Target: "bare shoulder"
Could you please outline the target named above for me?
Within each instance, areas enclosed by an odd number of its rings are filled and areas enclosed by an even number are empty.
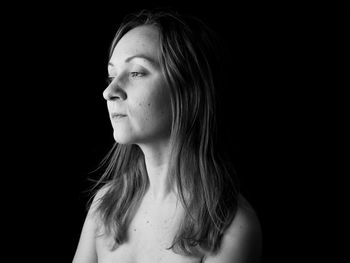
[[[206,255],[204,263],[223,263],[227,262],[248,263],[259,263],[261,258],[262,236],[261,226],[259,219],[255,211],[246,199],[242,196],[240,196],[238,209],[235,217],[231,224],[224,234],[222,241],[221,247],[218,253],[214,255]]]
[[[96,232],[98,229],[98,221],[95,212],[99,201],[108,189],[108,187],[103,187],[99,190],[98,190],[94,197],[89,210],[87,214],[83,225],[78,244],[73,260],[73,263],[97,263],[97,256],[95,244],[95,240]]]
[[[259,219],[255,211],[248,201],[241,195],[239,199],[239,206],[235,217],[227,232],[227,235],[236,236],[242,233],[243,232],[247,232],[258,235],[259,237],[261,234],[261,228]]]
[[[109,189],[111,185],[107,184],[105,185],[104,185],[97,191],[93,197],[90,208],[88,213],[89,215],[93,215],[96,210],[96,209],[102,198]]]

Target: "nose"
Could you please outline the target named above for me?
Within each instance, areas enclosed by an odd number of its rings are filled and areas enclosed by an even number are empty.
[[[121,87],[117,81],[116,79],[114,82],[113,80],[103,92],[103,96],[105,100],[117,100],[121,99],[124,100],[128,97],[127,96],[125,92]]]

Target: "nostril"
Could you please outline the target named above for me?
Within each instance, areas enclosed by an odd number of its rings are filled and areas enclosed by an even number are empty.
[[[103,92],[103,96],[105,100],[124,100],[128,97],[127,96],[125,92],[120,90],[118,91],[111,91],[107,89]]]
[[[110,84],[103,92],[103,96],[105,100],[117,100],[121,99],[123,100],[127,98],[126,92],[125,92],[117,82],[114,82],[114,84]]]
[[[110,93],[109,95],[110,91],[109,93],[108,88],[107,88],[103,91],[103,95],[102,93],[104,99],[107,100],[109,100]]]

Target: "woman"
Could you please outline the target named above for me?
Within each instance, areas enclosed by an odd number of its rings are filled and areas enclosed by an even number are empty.
[[[112,42],[108,67],[109,83],[103,94],[106,101],[116,143],[104,162],[105,171],[98,184],[99,188],[94,197],[86,218],[73,263],[110,263],[114,262],[129,263],[164,262],[192,263],[199,262],[211,263],[218,262],[259,262],[261,247],[261,233],[258,219],[246,200],[240,195],[233,180],[233,171],[225,164],[218,151],[215,118],[215,88],[218,79],[214,76],[215,52],[210,30],[198,19],[182,16],[174,12],[144,10],[125,19]]]

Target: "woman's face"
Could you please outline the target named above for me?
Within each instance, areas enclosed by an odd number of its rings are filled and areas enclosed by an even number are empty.
[[[108,71],[111,82],[102,94],[107,101],[107,105],[114,132],[113,134],[116,142],[123,144],[142,144],[165,140],[169,139],[171,126],[171,116],[170,92],[162,75],[160,65],[158,60],[159,44],[158,31],[156,27],[150,26],[139,26],[126,33],[120,40],[115,47],[108,66]],[[117,114],[123,114],[123,117],[117,117]]]

